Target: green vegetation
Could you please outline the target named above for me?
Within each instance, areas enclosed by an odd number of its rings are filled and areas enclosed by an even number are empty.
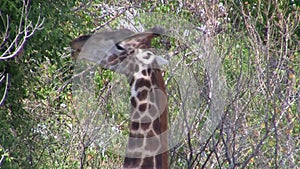
[[[299,121],[300,103],[300,53],[299,49],[300,35],[300,5],[299,1],[221,1],[201,1],[197,3],[178,1],[163,2],[159,1],[92,1],[82,0],[66,1],[37,0],[33,1],[0,0],[0,145],[0,168],[10,169],[21,168],[121,168],[123,157],[113,152],[124,152],[126,139],[129,114],[124,114],[128,107],[128,86],[125,79],[118,81],[118,74],[97,67],[78,76],[83,68],[71,58],[69,45],[72,40],[80,35],[93,33],[104,28],[120,29],[124,27],[132,15],[136,17],[133,24],[139,31],[138,22],[143,23],[147,30],[165,18],[164,14],[184,19],[194,25],[197,33],[189,38],[192,42],[201,44],[202,39],[208,47],[212,44],[216,54],[201,52],[204,58],[213,58],[221,63],[218,69],[214,72],[213,64],[204,63],[198,51],[192,49],[179,38],[186,33],[174,27],[176,22],[165,19],[170,24],[165,28],[179,37],[160,37],[154,40],[153,46],[166,51],[173,59],[174,64],[180,62],[178,69],[166,66],[164,76],[167,81],[170,118],[170,125],[178,124],[183,125],[173,130],[189,129],[188,136],[182,136],[181,141],[170,150],[170,165],[174,168],[293,168],[299,167],[300,127]],[[208,137],[203,137],[205,122],[213,112],[214,100],[219,94],[224,96],[224,107],[222,111],[222,120]],[[178,91],[187,77],[180,73],[181,69],[187,70],[195,80],[194,85],[197,89],[196,98],[190,93],[185,97]],[[215,95],[210,93],[215,84],[219,84],[214,78],[213,73],[225,75],[218,80],[226,82],[223,87],[226,92]],[[82,77],[90,77],[86,87],[74,82]],[[192,108],[198,111],[183,110],[183,103],[196,105]],[[156,12],[156,17],[152,18],[138,17],[148,12]],[[120,24],[119,18],[123,18],[124,24]],[[182,122],[189,121],[188,125]]]

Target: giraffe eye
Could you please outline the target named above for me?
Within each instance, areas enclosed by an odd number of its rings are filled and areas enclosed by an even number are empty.
[[[118,43],[115,45],[118,50],[125,50],[122,46],[121,47],[119,43]]]

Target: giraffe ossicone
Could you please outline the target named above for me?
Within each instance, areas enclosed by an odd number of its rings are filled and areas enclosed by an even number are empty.
[[[146,169],[168,169],[168,144],[167,140],[168,134],[167,113],[167,98],[163,79],[160,66],[167,63],[167,60],[154,54],[151,48],[151,40],[162,30],[159,28],[154,28],[146,32],[136,34],[126,29],[114,31],[97,33],[93,35],[84,35],[72,41],[71,46],[73,50],[72,54],[76,59],[89,61],[98,64],[102,67],[117,72],[126,76],[131,87],[130,105],[131,105],[130,133],[123,167],[127,169],[131,168]]]

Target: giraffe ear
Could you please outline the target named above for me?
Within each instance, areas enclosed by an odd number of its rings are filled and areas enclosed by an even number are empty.
[[[161,66],[167,64],[168,64],[169,61],[160,56],[156,56],[155,58],[159,66]]]

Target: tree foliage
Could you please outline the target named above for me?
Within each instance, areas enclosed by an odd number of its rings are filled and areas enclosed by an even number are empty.
[[[199,142],[204,119],[207,113],[206,107],[210,102],[209,94],[211,77],[207,68],[200,63],[198,53],[189,49],[180,40],[164,37],[159,40],[174,57],[183,58],[181,63],[192,67],[203,101],[200,106],[204,114],[195,114],[191,129],[183,141],[170,150],[170,165],[174,168],[296,168],[299,164],[299,143],[300,81],[300,43],[300,5],[298,1],[233,1],[150,1],[92,1],[88,0],[60,1],[45,0],[24,1],[0,0],[0,7],[0,106],[0,168],[115,168],[122,165],[122,157],[114,154],[92,140],[96,138],[80,122],[80,117],[75,112],[77,99],[72,93],[72,84],[74,69],[74,63],[70,57],[69,43],[74,38],[87,33],[93,33],[104,27],[115,28],[114,20],[123,16],[136,16],[146,12],[159,12],[183,17],[195,25],[200,36],[211,41],[217,52],[217,57],[222,61],[221,66],[226,78],[226,102],[221,122],[205,142]],[[107,115],[106,121],[114,119],[118,124],[111,124],[121,132],[126,133],[122,122],[128,116],[118,113],[118,105],[112,104],[111,87],[115,84],[110,71],[99,69],[93,78],[98,87],[96,91],[102,100],[100,109]],[[174,103],[178,101],[178,105],[170,105],[170,110],[177,110],[180,100],[173,80],[167,85],[170,102]],[[165,79],[169,78],[172,72],[165,72]],[[121,147],[116,143],[115,148]]]

